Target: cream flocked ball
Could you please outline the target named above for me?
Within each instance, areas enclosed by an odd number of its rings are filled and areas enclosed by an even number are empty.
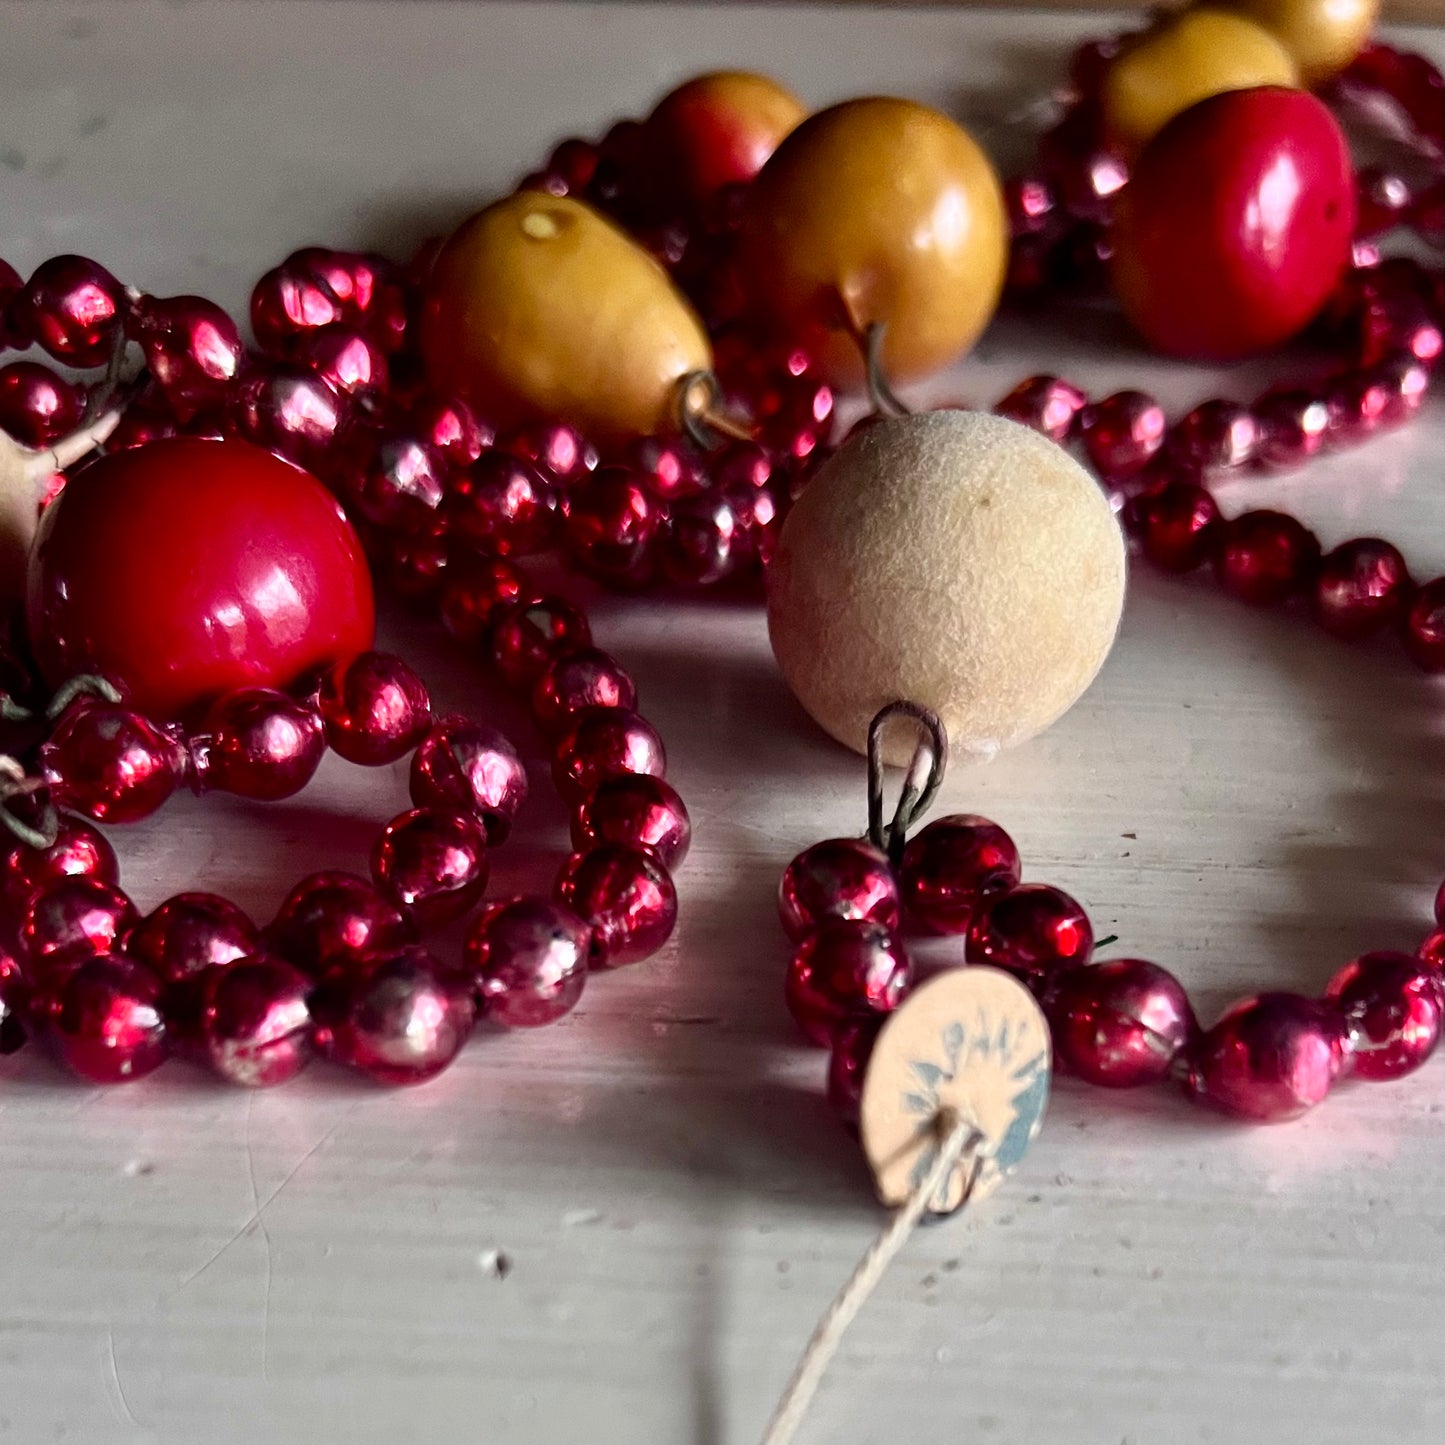
[[[1077,700],[1101,668],[1118,629],[1125,589],[1126,556],[1119,527],[1097,482],[1059,446],[1021,424],[980,412],[939,411],[892,419],[870,426],[838,451],[809,484],[784,524],[767,588],[771,644],[786,680],[805,709],[830,735],[863,752],[870,719],[888,702],[908,699],[940,713],[955,751],[984,756],[1024,741],[1054,722]],[[914,741],[900,736],[886,750],[887,762],[904,764]]]

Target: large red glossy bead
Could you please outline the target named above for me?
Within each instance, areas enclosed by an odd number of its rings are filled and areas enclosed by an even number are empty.
[[[288,962],[262,955],[245,959],[211,971],[204,980],[200,1013],[200,1033],[204,1054],[214,1071],[228,1082],[247,1088],[272,1087],[293,1078],[313,1057],[312,1021],[308,997],[314,985],[311,980]]]
[[[142,346],[150,373],[178,419],[186,421],[198,411],[223,403],[245,360],[245,348],[237,326],[227,312],[213,302],[198,296],[185,295],[167,298],[143,297],[132,309],[133,336]]]
[[[556,884],[556,898],[592,927],[590,963],[598,967],[616,967],[640,961],[657,952],[671,935],[676,922],[677,896],[670,874],[656,858],[639,850],[614,846],[605,846],[572,855],[561,869]]]
[[[565,511],[565,537],[569,555],[583,570],[617,587],[643,586],[652,576],[656,560],[655,547],[662,520],[662,510],[638,475],[622,467],[606,467],[578,482],[568,494]]]
[[[1233,471],[1253,461],[1259,433],[1259,423],[1250,409],[1232,401],[1217,399],[1200,404],[1169,428],[1166,444],[1167,456],[1179,465],[1199,473]]]
[[[1102,481],[1111,482],[1124,480],[1138,473],[1160,449],[1165,439],[1167,425],[1164,411],[1157,401],[1141,392],[1127,390],[1116,393],[1085,409],[1079,420],[1079,434],[1088,459]]]
[[[257,952],[261,946],[259,931],[242,910],[226,899],[212,893],[192,892],[171,896],[132,928],[123,943],[126,956],[147,966],[162,982],[176,983],[196,976],[215,966],[227,964]]]
[[[329,475],[342,459],[337,444],[351,421],[352,407],[349,398],[336,391],[325,379],[302,365],[275,364],[250,372],[230,389],[227,400],[227,427],[233,435],[261,447],[316,475]]]
[[[1346,138],[1325,103],[1304,91],[1261,87],[1218,94],[1182,112],[1145,146],[1120,197],[1114,224],[1114,286],[1126,313],[1152,345],[1169,354],[1224,360],[1279,345],[1306,325],[1325,304],[1349,262],[1355,215],[1353,172]]]
[[[29,574],[28,627],[38,660],[52,687],[81,671],[98,671],[125,684],[131,704],[152,718],[176,716],[222,693],[247,685],[282,686],[372,646],[374,614],[370,577],[358,540],[334,499],[313,478],[243,442],[174,438],[102,457],[76,474],[44,515]]]
[[[334,997],[326,999],[320,1013],[330,1056],[382,1084],[405,1085],[421,1083],[436,1076],[452,1063],[469,1036],[476,1016],[471,977],[462,970],[443,965],[422,948],[413,946],[375,956],[354,976],[342,981]]]
[[[1074,385],[1051,375],[1027,377],[994,405],[993,412],[1039,431],[1060,445],[1068,438],[1087,402],[1087,395]]]
[[[104,267],[89,259],[74,255],[60,255],[41,263],[9,307],[8,322],[11,328],[35,341],[54,359],[82,369],[102,365],[108,360],[120,331],[125,303],[124,288]]]
[[[967,962],[991,964],[1013,974],[1043,996],[1066,969],[1087,962],[1093,949],[1093,928],[1081,905],[1064,891],[1045,884],[1026,884],[981,900],[969,928],[966,941]]]
[[[837,1027],[853,1015],[890,1012],[897,1007],[912,980],[912,964],[902,944],[891,929],[870,921],[829,921],[800,944],[790,963],[785,982],[785,997],[790,1013],[813,1044],[830,1047]]]
[[[1291,389],[1269,392],[1255,401],[1253,410],[1258,427],[1255,450],[1255,463],[1269,469],[1284,469],[1297,466],[1319,452],[1329,438],[1331,419],[1330,406],[1325,398],[1313,392]]]
[[[870,921],[895,929],[900,919],[900,891],[886,855],[864,839],[840,838],[816,843],[795,857],[784,871],[779,885],[778,904],[781,923],[788,937],[798,942],[830,920]]]
[[[439,604],[442,625],[458,641],[469,645],[479,642],[497,616],[508,606],[533,601],[537,594],[526,577],[514,564],[499,558],[462,557],[452,559],[448,564]]]
[[[422,931],[439,926],[466,914],[482,896],[488,873],[486,832],[479,822],[455,810],[442,808],[417,808],[397,816],[383,829],[372,848],[371,867],[376,884]]]
[[[162,806],[184,775],[184,751],[176,738],[130,708],[99,701],[83,700],[68,709],[40,752],[41,769],[57,804],[101,821],[123,823],[145,818]]]
[[[1418,667],[1429,673],[1445,672],[1445,576],[1420,585],[1406,610],[1400,626],[1401,636],[1407,651]]]
[[[70,877],[87,877],[112,887],[118,883],[119,873],[115,851],[106,838],[86,821],[61,812],[55,842],[45,849],[34,849],[25,844],[13,843],[0,857],[0,895],[17,916],[25,909],[35,894],[51,883]]]
[[[995,823],[978,815],[957,814],[933,821],[907,842],[900,864],[898,879],[905,911],[928,932],[944,934],[965,933],[980,900],[991,893],[1008,890],[1019,883],[1021,868],[1018,851],[1011,837]]]
[[[535,1027],[553,1022],[573,1009],[582,995],[589,966],[591,927],[569,909],[540,898],[521,898],[488,908],[474,924],[466,940],[466,960],[475,977],[477,992],[485,1017],[508,1027]]]
[[[84,389],[62,378],[45,366],[35,362],[21,360],[0,368],[0,429],[25,446],[40,448],[48,446],[77,427],[84,411],[85,399]]]
[[[1202,485],[1178,479],[1158,491],[1144,494],[1132,500],[1126,511],[1126,521],[1146,557],[1156,565],[1170,572],[1184,573],[1195,569],[1211,556],[1216,531],[1220,523],[1219,509],[1212,495]]]
[[[117,888],[86,876],[57,879],[34,895],[20,920],[19,939],[31,971],[37,982],[75,961],[119,951],[125,936],[138,919],[132,901]]]
[[[340,870],[323,870],[301,880],[288,895],[266,933],[267,947],[317,980],[334,970],[351,971],[367,956],[394,951],[412,939],[412,930],[400,911],[364,878]]]
[[[675,789],[661,777],[639,774],[627,774],[602,782],[577,808],[572,821],[572,845],[580,852],[606,844],[638,849],[653,854],[670,872],[684,861],[691,842],[691,823],[685,804]]]
[[[451,538],[486,555],[501,557],[520,556],[546,550],[556,538],[558,525],[557,498],[554,486],[530,463],[500,451],[488,451],[470,467],[452,478],[443,507]]]
[[[203,730],[190,739],[193,785],[199,790],[215,790],[263,801],[275,801],[296,794],[311,780],[326,750],[326,739],[320,718],[314,710],[271,688],[245,688],[220,699],[207,714]]]
[[[507,453],[531,463],[548,479],[566,490],[597,468],[599,459],[597,449],[573,427],[566,423],[554,422],[535,425],[516,431],[503,440],[501,446]]]
[[[80,1077],[96,1083],[117,1083],[139,1078],[159,1067],[168,1053],[168,1041],[161,1006],[161,983],[144,967],[120,957],[93,957],[58,979],[53,988],[46,991],[40,1004],[48,1042],[61,1061]]]
[[[1187,1087],[1194,1096],[1229,1113],[1259,1122],[1278,1122],[1298,1117],[1323,1100],[1343,1067],[1348,1043],[1344,1021],[1335,1007],[1298,995],[1275,992],[1262,994],[1237,1002],[1190,1048]]]
[[[497,730],[456,715],[437,721],[417,747],[410,770],[410,795],[417,808],[452,810],[476,816],[483,825],[489,845],[503,843],[528,792],[526,770],[510,740]]]
[[[1439,1044],[1445,1019],[1445,989],[1439,971],[1421,958],[1398,952],[1380,951],[1363,954],[1339,971],[1330,981],[1323,996],[1342,1014],[1349,1037],[1349,1062],[1353,1073],[1360,1078],[1383,1080],[1401,1077],[1422,1066]]]
[[[1248,511],[1221,524],[1214,538],[1214,567],[1222,587],[1232,595],[1252,605],[1273,605],[1283,602],[1310,583],[1320,558],[1320,547],[1316,536],[1290,515],[1269,510]]]
[[[878,1036],[886,1019],[886,1014],[851,1018],[842,1022],[833,1032],[827,1079],[827,1096],[829,1104],[847,1126],[856,1127],[860,1115],[862,1091],[869,1061]]]
[[[1089,1082],[1106,1087],[1132,1087],[1165,1079],[1198,1030],[1195,1015],[1182,985],[1167,971],[1144,959],[1118,959],[1068,970],[1060,978],[1046,1008],[1056,1052],[1070,1071]]]
[[[634,710],[637,700],[636,687],[631,677],[611,655],[593,647],[582,647],[566,652],[552,662],[534,685],[531,699],[534,718],[545,736],[553,740],[565,733],[582,711],[595,707]]]
[[[662,778],[666,771],[666,753],[661,737],[649,722],[629,708],[593,707],[579,714],[557,745],[553,768],[554,781],[564,801],[576,806],[590,795],[601,782],[625,774],[645,774]]]
[[[339,756],[359,765],[376,766],[393,762],[413,749],[431,725],[431,703],[425,684],[400,657],[372,651],[333,666],[322,681],[318,702],[327,742]]]
[[[584,614],[564,598],[545,596],[535,600],[521,601],[504,607],[493,621],[489,641],[491,657],[506,683],[515,688],[531,688],[555,657],[591,643],[590,627]]]
[[[1322,558],[1314,581],[1313,602],[1315,618],[1328,633],[1346,640],[1359,640],[1380,631],[1398,619],[1408,601],[1411,585],[1404,558],[1394,546],[1378,538],[1357,538],[1340,545]]]

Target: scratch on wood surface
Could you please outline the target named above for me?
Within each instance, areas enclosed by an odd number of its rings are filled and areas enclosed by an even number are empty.
[[[118,1369],[113,1328],[107,1326],[107,1355],[109,1392],[113,1404],[128,1424],[134,1428],[141,1429],[141,1425],[130,1406],[121,1381]]]

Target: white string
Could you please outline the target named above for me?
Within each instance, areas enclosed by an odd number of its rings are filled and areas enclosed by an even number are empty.
[[[943,1109],[934,1121],[943,1134],[935,1161],[888,1224],[875,1239],[848,1280],[819,1321],[763,1436],[763,1445],[791,1445],[844,1334],[918,1224],[942,1185],[967,1156],[969,1173],[960,1207],[967,1203],[982,1159],[976,1151],[985,1138],[969,1121],[952,1109]]]

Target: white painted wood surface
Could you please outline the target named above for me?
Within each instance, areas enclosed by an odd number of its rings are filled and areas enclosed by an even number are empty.
[[[856,1151],[820,1102],[822,1058],[799,1045],[780,1004],[784,951],[771,904],[778,869],[805,842],[861,826],[863,769],[810,728],[779,684],[755,606],[600,600],[595,630],[636,672],[698,826],[676,942],[656,961],[593,982],[577,1015],[538,1036],[480,1037],[444,1079],[418,1092],[375,1092],[322,1069],[261,1097],[221,1091],[178,1064],[134,1088],[91,1092],[30,1061],[5,1063],[0,1091],[0,1440],[210,1445],[741,1445],[756,1438],[809,1327],[879,1222]],[[1348,1087],[1301,1124],[1253,1131],[1206,1116],[1167,1091],[1112,1097],[1062,1083],[1040,1141],[1012,1184],[970,1217],[920,1234],[860,1320],[817,1404],[809,1441],[1097,1445],[1425,1445],[1445,1427],[1444,1057],[1397,1087]],[[637,111],[684,73],[724,63],[770,68],[815,103],[862,91],[898,91],[985,117],[1047,82],[1096,17],[845,11],[298,3],[67,4],[0,11],[0,251],[23,270],[57,249],[85,250],[154,291],[198,290],[238,307],[255,273],[310,240],[402,250],[527,168],[555,138]],[[1305,628],[1139,572],[1117,650],[1090,695],[1047,736],[985,769],[954,773],[942,803],[992,814],[1018,837],[1030,875],[1071,889],[1122,949],[1177,967],[1208,1011],[1260,985],[1312,989],[1361,948],[1414,945],[1442,868],[1442,694],[1386,650],[1349,652]],[[181,802],[121,839],[126,880],[144,907],[183,885],[219,888],[266,916],[289,881],[319,864],[357,866],[372,827],[404,804],[404,772],[364,773],[331,760],[303,799],[272,809]],[[1282,481],[1238,483],[1238,502],[1284,499],[1333,542],[1372,529],[1401,540],[1422,576],[1445,568],[1439,399],[1415,428]],[[1093,386],[1148,379],[1175,406],[1218,388],[1209,372],[1150,361],[1112,328],[1088,340],[1035,328],[995,334],[943,392],[991,401],[1014,377],[1048,363]],[[542,884],[563,840],[535,741],[480,673],[435,638],[393,621],[387,636],[422,661],[444,700],[516,721],[538,786],[519,838],[498,857],[498,887]]]

